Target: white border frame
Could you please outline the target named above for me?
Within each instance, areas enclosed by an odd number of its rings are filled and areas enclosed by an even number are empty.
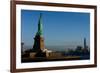
[[[57,7],[45,6],[41,6],[37,5],[39,6],[35,5],[18,5],[17,3],[16,8],[16,32],[17,30],[16,35],[16,67],[17,69],[32,68],[48,67],[63,66],[68,66],[81,65],[94,64],[94,9],[79,8],[62,7]],[[20,43],[21,39],[21,9],[30,10],[37,10],[48,11],[46,10],[50,11],[54,11],[69,12],[79,12],[86,13],[90,13],[90,49],[93,49],[91,50],[90,51],[90,60],[80,60],[74,61],[76,60],[72,61],[60,61],[56,62],[58,61],[54,62],[41,62],[27,63],[21,63],[21,43],[20,45],[21,41]]]

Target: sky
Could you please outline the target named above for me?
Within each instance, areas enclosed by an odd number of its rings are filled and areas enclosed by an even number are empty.
[[[41,13],[42,13],[42,17],[43,33],[44,41],[46,48],[52,48],[50,49],[57,48],[74,48],[78,46],[78,45],[83,46],[84,42],[83,42],[85,37],[86,39],[88,47],[90,43],[90,13],[70,12],[59,12],[47,11],[43,11],[27,10],[21,10],[21,42],[24,42],[24,45],[30,47],[32,47],[34,43],[34,38],[36,34],[38,27],[38,22],[40,14]]]

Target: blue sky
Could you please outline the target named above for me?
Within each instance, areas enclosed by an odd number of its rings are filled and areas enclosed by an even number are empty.
[[[88,13],[71,12],[56,12],[46,11],[42,11],[26,10],[21,10],[21,38],[23,43],[24,41],[25,45],[25,46],[29,46],[32,47],[34,43],[34,38],[37,31],[38,22],[40,14],[41,12],[42,14],[42,18],[43,30],[43,34],[45,42],[45,46],[49,46],[53,47],[54,46],[58,46],[58,47],[60,46],[69,48],[72,47],[76,47],[78,45],[84,46],[83,45],[84,36],[87,40],[87,44],[89,47],[90,35],[90,14]]]

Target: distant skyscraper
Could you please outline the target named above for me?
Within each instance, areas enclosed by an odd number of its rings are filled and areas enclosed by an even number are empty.
[[[38,57],[42,57],[47,56],[44,54],[46,53],[42,51],[45,49],[44,44],[43,32],[42,21],[42,14],[40,14],[40,16],[38,24],[38,30],[34,39],[33,51],[36,52],[36,56]]]
[[[86,40],[86,38],[84,38],[84,49],[87,49]]]
[[[23,53],[23,51],[24,47],[23,49],[24,44],[25,43],[21,42],[21,53]]]

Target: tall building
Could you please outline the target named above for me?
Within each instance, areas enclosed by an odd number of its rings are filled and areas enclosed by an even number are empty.
[[[86,40],[86,38],[84,38],[84,49],[87,49]]]
[[[25,43],[21,42],[21,53],[23,53],[23,48],[24,50],[23,46],[24,48],[24,44]]]
[[[44,43],[43,33],[42,20],[42,15],[41,13],[39,18],[38,25],[38,30],[35,36],[34,40],[33,51],[36,52],[36,57],[45,57],[46,55],[46,53],[44,51],[45,48]]]

